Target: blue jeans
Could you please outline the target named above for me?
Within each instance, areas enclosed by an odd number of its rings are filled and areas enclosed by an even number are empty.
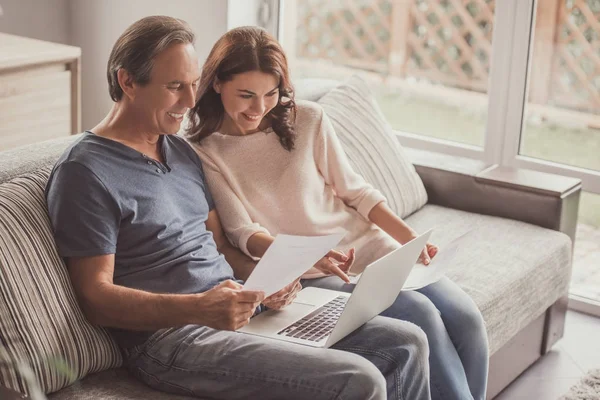
[[[144,344],[125,351],[125,363],[134,376],[157,390],[190,396],[217,399],[340,399],[349,400],[384,399],[431,400],[429,384],[428,347],[426,336],[420,328],[408,322],[382,317],[376,317],[340,341],[330,349],[321,349],[245,334],[192,325],[158,331]]]
[[[489,357],[486,329],[480,312],[470,297],[457,285],[448,278],[444,277],[439,281],[417,291],[402,291],[392,306],[384,311],[381,315],[414,323],[423,329],[427,336],[430,350],[430,375],[432,400],[465,400],[469,399],[484,400],[486,391]],[[337,277],[331,276],[303,281],[303,286],[312,286],[341,291],[350,292],[354,289],[354,284],[347,284]]]

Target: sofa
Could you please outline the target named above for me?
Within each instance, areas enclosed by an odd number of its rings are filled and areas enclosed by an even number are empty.
[[[435,227],[431,240],[442,248],[460,234],[472,231],[446,273],[476,301],[485,319],[491,353],[488,394],[491,399],[554,345],[563,335],[571,268],[571,259],[581,187],[580,180],[525,170],[489,165],[480,161],[401,147],[390,128],[374,121],[386,132],[384,138],[357,139],[344,134],[342,144],[352,162],[368,180],[386,178],[375,187],[385,192],[392,189],[399,177],[394,163],[402,164],[406,175],[398,185],[409,179],[414,189],[402,188],[397,206],[405,220],[418,231]],[[27,365],[48,399],[185,399],[189,397],[159,393],[138,382],[123,368],[121,353],[106,331],[89,323],[78,306],[63,262],[57,254],[45,207],[43,191],[53,164],[76,135],[0,152],[0,399],[19,398],[19,394],[35,395],[34,388],[21,371]],[[343,126],[355,116],[345,113],[334,114],[337,106],[366,96],[344,83],[328,80],[306,79],[296,84],[296,97],[319,102],[340,128],[363,132],[372,128],[360,121]],[[386,171],[372,167],[385,157],[395,157]],[[360,159],[366,157],[370,169],[361,170]],[[417,199],[407,204],[404,198],[411,196]],[[373,145],[375,153],[364,149]]]

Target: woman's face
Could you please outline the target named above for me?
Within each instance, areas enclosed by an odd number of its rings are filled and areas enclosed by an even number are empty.
[[[279,102],[279,80],[276,76],[259,71],[250,71],[234,75],[233,79],[226,82],[217,82],[214,86],[215,91],[221,95],[221,99],[225,112],[224,119],[220,131],[225,134],[240,135],[250,134],[269,127],[270,123],[265,117]]]

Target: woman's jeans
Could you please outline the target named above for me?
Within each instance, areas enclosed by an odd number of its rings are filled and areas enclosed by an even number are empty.
[[[430,351],[430,381],[432,400],[465,400],[469,399],[484,400],[486,392],[489,356],[486,329],[480,312],[471,298],[457,285],[444,276],[441,280],[416,291],[402,291],[392,306],[385,310],[381,315],[412,322],[422,328],[427,335]],[[337,276],[327,277],[301,281],[304,287],[312,286],[341,291],[350,292],[354,289],[355,284],[346,284]]]

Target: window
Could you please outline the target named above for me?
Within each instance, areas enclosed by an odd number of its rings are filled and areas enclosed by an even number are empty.
[[[600,0],[341,0],[326,2],[311,0],[286,0],[283,4],[281,38],[290,58],[294,79],[302,77],[332,77],[339,80],[358,72],[370,81],[388,121],[400,136],[404,145],[478,159],[488,163],[529,169],[581,178],[584,191],[580,205],[579,226],[576,242],[572,293],[600,301],[600,154]]]
[[[292,71],[294,78],[309,77],[341,77],[359,74],[372,82],[381,107],[392,127],[397,131],[441,139],[479,148],[483,147],[487,108],[487,94],[492,48],[492,35],[495,4],[494,0],[475,0],[468,2],[453,0],[345,0],[326,2],[314,0],[299,0],[291,2],[287,14],[293,14],[296,23],[285,31],[293,36],[286,44],[287,49],[293,48],[294,59]]]
[[[529,78],[529,93],[526,114],[526,122],[521,140],[519,154],[562,164],[600,171],[600,0],[546,0],[538,4],[534,30],[533,53]]]
[[[529,80],[523,127],[519,140],[517,161],[530,168],[552,168],[552,172],[584,177],[584,191],[580,204],[577,236],[574,252],[574,264],[571,293],[582,297],[600,301],[600,195],[591,192],[600,193],[600,77],[600,0],[538,0],[532,35]]]

